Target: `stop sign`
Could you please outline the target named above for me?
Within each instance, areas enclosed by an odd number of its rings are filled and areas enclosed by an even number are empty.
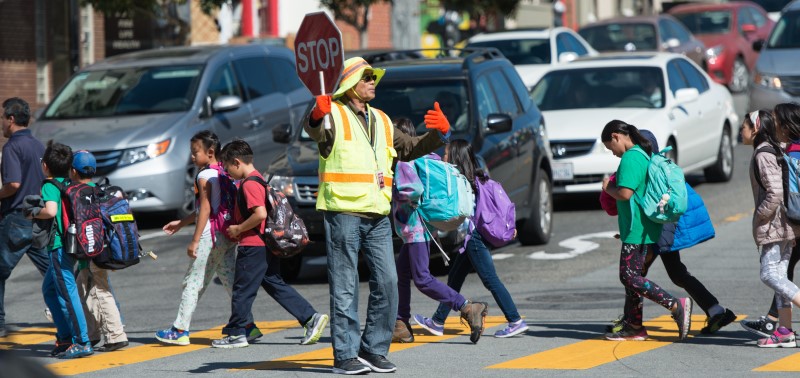
[[[307,13],[298,30],[295,42],[296,69],[299,77],[313,95],[333,93],[338,83],[343,68],[344,56],[341,40],[341,32],[330,17],[324,12]]]

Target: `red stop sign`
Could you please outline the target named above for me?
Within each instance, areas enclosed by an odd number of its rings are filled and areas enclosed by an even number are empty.
[[[332,94],[337,85],[343,68],[344,56],[341,40],[341,32],[330,17],[324,12],[307,13],[298,30],[295,42],[296,69],[299,77],[313,95],[326,94]],[[321,75],[324,81],[324,89],[321,83]]]

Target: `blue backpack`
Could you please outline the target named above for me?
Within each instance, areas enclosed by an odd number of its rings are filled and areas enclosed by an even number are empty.
[[[102,195],[100,199],[100,206],[105,232],[104,250],[92,260],[100,268],[115,270],[119,270],[139,263],[141,254],[138,229],[125,193],[120,187],[109,185],[107,177],[99,184]]]
[[[414,160],[414,166],[423,185],[423,192],[418,209],[420,216],[427,222],[436,228],[443,231],[452,231],[457,229],[467,218],[471,218],[474,212],[475,200],[472,187],[464,175],[452,164],[433,159],[422,158]]]
[[[673,148],[669,146],[658,152],[649,156],[642,149],[634,149],[649,159],[644,195],[642,196],[634,192],[635,201],[641,206],[645,214],[651,221],[663,224],[676,222],[686,212],[688,205],[686,185],[683,172],[679,166],[666,157],[665,153]]]

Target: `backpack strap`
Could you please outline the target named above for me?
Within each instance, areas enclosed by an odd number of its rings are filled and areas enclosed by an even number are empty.
[[[68,200],[67,191],[67,186],[70,185],[69,179],[65,179],[63,183],[53,178],[49,178],[44,180],[42,185],[49,183],[56,187],[59,191],[61,202],[62,228],[63,226],[64,230],[57,228],[57,223],[54,219],[52,223],[51,235],[52,235],[52,229],[55,229],[57,235],[62,236],[66,230],[67,224],[66,225],[67,214],[66,207],[64,201]],[[51,243],[53,237],[51,236]]]
[[[778,154],[772,145],[768,145],[757,149],[752,159],[751,164],[754,169],[754,175],[759,186],[766,191],[766,188],[761,178],[761,173],[755,158],[759,153],[768,152],[776,156],[776,160],[781,168],[782,174],[782,183],[784,195],[784,203],[788,205],[788,167],[785,160],[782,155],[778,155]]]
[[[263,179],[259,177],[255,176],[249,176],[242,180],[239,187],[237,191],[237,206],[242,217],[246,219],[250,217],[252,214],[247,207],[246,203],[246,199],[244,195],[244,186],[247,181],[254,181],[262,185],[265,189],[265,206],[269,215],[269,197],[269,186],[267,182]],[[256,233],[262,236],[265,234],[261,231],[261,227],[256,227]]]

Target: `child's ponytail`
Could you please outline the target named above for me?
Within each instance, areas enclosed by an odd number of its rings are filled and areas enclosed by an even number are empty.
[[[620,120],[612,120],[606,124],[601,134],[601,141],[606,142],[611,141],[611,134],[616,133],[626,135],[630,137],[634,144],[639,145],[649,156],[654,152],[653,147],[649,140],[642,135],[636,127]]]

